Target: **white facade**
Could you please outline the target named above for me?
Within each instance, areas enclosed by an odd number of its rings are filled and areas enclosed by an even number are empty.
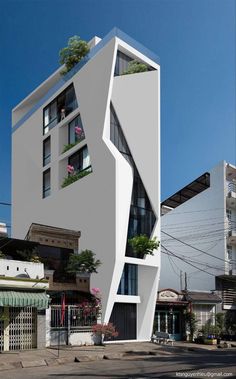
[[[219,277],[226,283],[227,293],[235,291],[236,259],[236,238],[235,234],[236,226],[236,167],[225,162],[221,162],[209,172],[209,186],[201,191],[196,190],[195,184],[187,186],[182,190],[162,203],[162,242],[163,246],[162,263],[162,268],[160,282],[160,288],[174,288],[178,290],[189,289],[187,290],[204,291],[219,290]],[[225,300],[223,295],[223,309],[234,309],[235,307],[232,302]],[[183,203],[183,197],[194,196]],[[166,275],[167,272],[171,272],[171,275]],[[174,206],[173,198],[177,205]],[[178,197],[180,200],[178,205]]]
[[[76,68],[63,79],[60,79],[59,70],[23,101],[13,110],[12,165],[13,182],[12,201],[12,235],[17,238],[24,238],[32,222],[81,231],[80,249],[91,249],[102,262],[99,272],[91,277],[91,286],[101,288],[103,313],[102,322],[116,321],[122,324],[121,315],[124,309],[131,325],[135,325],[135,332],[130,336],[126,330],[120,330],[120,339],[149,340],[151,335],[160,268],[160,252],[156,250],[154,255],[141,260],[126,255],[126,248],[131,208],[132,212],[133,231],[138,230],[141,222],[149,217],[152,221],[150,236],[160,238],[160,178],[160,66],[152,54],[115,28],[111,33],[102,40],[95,38],[87,61]],[[74,89],[78,106],[60,119],[50,129],[50,124],[43,129],[43,122],[47,124],[54,111],[54,98],[58,106],[61,93],[71,85]],[[137,59],[148,65],[149,71],[141,73],[121,76],[114,72],[118,63],[117,51],[131,59]],[[67,175],[67,165],[74,163],[73,153],[80,152],[81,170],[86,169],[89,174],[64,188],[60,187]],[[63,146],[68,143],[69,125],[79,114],[85,138],[63,153]],[[132,193],[134,184],[134,171],[138,176],[138,182],[144,194],[135,197]],[[127,145],[129,151],[124,154],[113,142],[117,139]],[[43,165],[43,146],[50,154],[50,159],[46,158]],[[125,263],[126,271],[123,276],[124,286],[118,291]],[[130,291],[131,283],[135,278],[136,290]],[[133,322],[130,318],[134,310],[135,314]],[[44,142],[50,136],[48,145]],[[150,209],[144,209],[147,202]],[[43,177],[45,186],[42,191]],[[135,275],[131,279],[131,270]],[[132,165],[126,158],[132,160]]]

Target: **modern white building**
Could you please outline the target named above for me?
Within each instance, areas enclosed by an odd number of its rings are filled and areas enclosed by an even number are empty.
[[[173,288],[177,290],[202,291],[217,291],[222,297],[222,310],[236,310],[236,192],[236,167],[223,161],[211,170],[207,172],[164,201],[162,205],[162,241],[163,247],[161,276],[160,281],[160,288]],[[173,273],[167,276],[165,272]]]
[[[160,86],[160,70],[159,59],[152,53],[119,30],[115,28],[103,39],[96,37],[90,42],[91,49],[89,55],[64,77],[60,75],[61,67],[19,104],[13,110],[12,147],[12,231],[15,238],[24,238],[31,224],[36,223],[81,231],[80,249],[91,249],[102,263],[98,273],[91,278],[91,287],[99,287],[102,294],[102,322],[114,322],[118,330],[120,340],[148,340],[151,336],[160,269],[160,251],[143,259],[134,258],[127,243],[128,238],[142,233],[160,239]],[[127,75],[122,75],[129,62],[135,59],[147,65],[149,71]]]

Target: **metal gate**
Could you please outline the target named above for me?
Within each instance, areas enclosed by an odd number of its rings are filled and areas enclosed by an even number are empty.
[[[10,307],[9,310],[9,350],[23,350],[35,348],[37,347],[37,309],[32,307]]]
[[[3,351],[4,345],[4,328],[3,313],[3,308],[1,309],[0,307],[0,352]]]

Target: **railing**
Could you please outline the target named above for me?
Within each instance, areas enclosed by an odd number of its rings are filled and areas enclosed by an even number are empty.
[[[65,314],[62,326],[61,323],[61,305],[51,305],[51,328],[57,328],[61,327],[69,329],[79,329],[85,327],[90,327],[97,323],[97,312],[93,308],[88,305],[83,307],[79,306],[71,305],[66,306],[65,310]]]
[[[236,194],[236,183],[232,182],[231,181],[228,185],[228,191],[231,192],[235,192]]]

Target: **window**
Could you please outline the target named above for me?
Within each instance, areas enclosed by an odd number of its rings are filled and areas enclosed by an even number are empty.
[[[49,137],[43,141],[43,166],[45,166],[50,163],[51,159],[51,148],[50,137]]]
[[[68,164],[74,168],[75,172],[79,172],[88,168],[89,166],[90,168],[90,157],[89,155],[87,146],[85,146],[77,152],[71,156],[70,156],[68,160]]]
[[[128,63],[134,59],[130,57],[123,53],[119,51],[118,50],[117,55],[115,67],[115,71],[114,75],[117,76],[122,75],[124,71],[126,71],[128,67]]]
[[[68,130],[68,143],[70,144],[74,144],[81,141],[85,138],[82,122],[81,117],[79,114],[78,116],[69,123]]]
[[[58,97],[51,102],[48,106],[44,108],[43,115],[43,121],[44,135],[48,133],[51,128],[52,128],[74,110],[78,107],[75,92],[73,85],[70,85],[67,89],[62,92]]]
[[[43,198],[45,198],[49,196],[51,192],[51,186],[50,182],[51,184],[50,175],[50,169],[49,169],[43,172]]]
[[[125,264],[120,283],[117,293],[123,295],[137,295],[137,289],[138,267],[137,265],[129,264]]]

